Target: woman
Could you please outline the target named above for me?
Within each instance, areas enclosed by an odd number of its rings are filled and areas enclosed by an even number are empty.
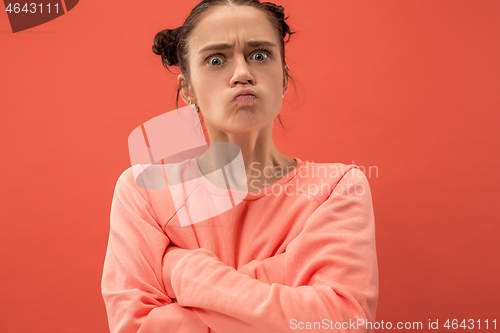
[[[313,163],[290,157],[278,151],[272,140],[273,119],[278,116],[290,79],[284,53],[285,37],[292,33],[285,20],[283,7],[254,0],[204,0],[196,6],[180,28],[161,31],[155,38],[153,51],[161,56],[165,66],[179,66],[178,93],[203,119],[211,142],[223,142],[238,145],[243,159],[248,191],[231,209],[197,223],[181,226],[179,208],[175,206],[169,190],[149,190],[137,186],[130,167],[118,179],[112,204],[110,233],[102,280],[102,290],[111,333],[154,332],[284,332],[321,330],[371,332],[370,323],[374,322],[378,292],[378,274],[372,201],[368,181],[357,166],[338,163]],[[196,192],[216,196],[221,190],[202,177],[216,167],[211,150],[199,157],[179,164],[180,175],[190,171],[200,176]]]

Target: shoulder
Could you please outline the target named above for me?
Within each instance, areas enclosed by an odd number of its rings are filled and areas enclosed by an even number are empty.
[[[157,220],[157,221],[163,228],[177,213],[177,211],[183,207],[187,199],[199,186],[198,182],[193,181],[193,175],[190,170],[188,160],[179,163],[165,164],[137,164],[129,167],[121,173],[116,184],[114,194],[115,198],[127,205],[140,209],[145,209],[150,210]]]
[[[136,164],[125,169],[117,179],[114,191],[114,198],[122,202],[132,206],[143,207],[148,207],[153,210],[156,206],[172,206],[172,201],[163,165],[159,164]]]
[[[327,163],[321,163],[306,161],[296,176],[297,188],[309,196],[314,197],[319,204],[323,202],[332,195],[335,189],[346,185],[362,187],[369,189],[368,180],[359,166],[355,164],[348,164],[331,162]]]

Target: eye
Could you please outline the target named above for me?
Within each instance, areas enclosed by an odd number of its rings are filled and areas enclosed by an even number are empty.
[[[221,57],[219,56],[210,55],[207,59],[208,60],[209,60],[210,65],[214,67],[218,67],[223,64],[222,63],[223,61]]]
[[[271,53],[270,51],[262,49],[258,49],[256,53],[253,54],[252,58],[257,61],[259,62],[263,62],[264,61],[268,58]]]

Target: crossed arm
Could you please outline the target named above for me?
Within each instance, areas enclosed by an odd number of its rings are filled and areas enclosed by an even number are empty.
[[[351,168],[338,183],[345,187],[363,184],[366,190],[363,195],[351,196],[344,194],[332,196],[315,211],[307,222],[302,233],[288,245],[285,253],[260,261],[254,260],[236,270],[226,265],[207,249],[186,250],[173,247],[161,228],[156,222],[146,194],[133,187],[131,175],[123,174],[117,185],[112,207],[110,235],[103,274],[102,291],[106,305],[111,333],[209,332],[209,328],[216,332],[292,332],[291,321],[330,323],[374,319],[378,292],[378,276],[374,238],[374,224],[371,197],[366,179],[357,177]],[[361,328],[354,331],[365,332],[371,331]],[[351,331],[340,328],[338,332]]]
[[[159,331],[163,332],[196,333],[204,333],[209,332],[209,327],[200,318],[191,307],[183,307],[175,302],[166,307],[161,314],[161,318],[155,319],[148,322],[155,322],[154,326],[143,325],[138,332],[155,332]],[[254,260],[239,268],[238,272],[242,273],[252,278],[268,284],[277,283],[284,284],[284,275],[283,277],[285,253],[260,261]],[[167,295],[172,298],[176,298],[173,292],[169,282],[171,270],[182,257],[193,250],[186,250],[170,244],[167,249],[164,259],[165,265],[164,276]],[[174,250],[176,250],[173,256],[166,255]],[[161,329],[158,325],[158,321],[162,323]]]

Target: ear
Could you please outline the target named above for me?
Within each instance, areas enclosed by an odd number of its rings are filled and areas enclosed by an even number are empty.
[[[181,97],[185,103],[189,105],[187,100],[192,100],[190,101],[194,102],[194,95],[192,87],[189,85],[187,85],[180,89],[180,93]],[[177,82],[178,86],[184,85],[186,80],[185,76],[181,73],[178,77]]]
[[[289,87],[289,81],[287,77],[284,72],[283,83],[283,94],[284,96],[287,92]],[[285,65],[286,69],[288,69],[288,65]]]

